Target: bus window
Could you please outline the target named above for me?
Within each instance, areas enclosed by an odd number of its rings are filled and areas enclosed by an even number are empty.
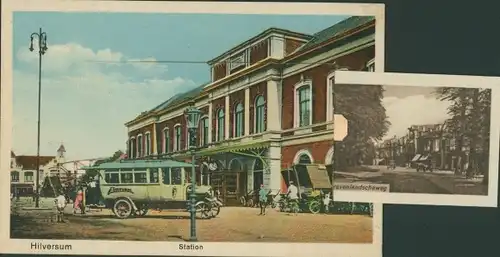
[[[162,168],[163,184],[170,185],[170,169],[168,168]]]
[[[133,183],[133,173],[121,173],[120,176],[121,174],[121,179],[120,183]]]
[[[147,175],[146,171],[134,171],[134,183],[147,183]]]
[[[151,168],[150,170],[149,168],[150,182],[151,183],[157,183],[159,182],[159,178],[158,174],[159,176],[158,168]]]
[[[172,185],[182,185],[182,169],[180,168],[173,168],[171,169]]]
[[[105,179],[106,183],[119,183],[119,173],[105,173]]]

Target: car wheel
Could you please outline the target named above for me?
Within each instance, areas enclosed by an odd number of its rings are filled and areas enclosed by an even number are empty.
[[[131,216],[133,212],[131,202],[125,199],[119,199],[117,200],[116,200],[114,205],[113,207],[113,211],[116,217],[121,219],[125,219],[130,217]]]

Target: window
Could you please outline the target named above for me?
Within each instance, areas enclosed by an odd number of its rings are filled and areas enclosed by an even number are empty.
[[[306,154],[303,154],[299,156],[299,160],[298,163],[301,164],[311,164],[312,162],[310,157]]]
[[[163,184],[170,185],[170,169],[168,168],[162,168],[162,170]]]
[[[118,170],[106,170],[105,173],[105,181],[108,183],[119,183],[119,174]]]
[[[136,139],[133,137],[132,137],[129,142],[130,143],[129,150],[129,158],[133,158],[132,159],[136,157],[136,150],[137,152],[136,145]]]
[[[174,139],[174,151],[180,151],[181,149],[181,128],[180,124],[179,124],[174,127],[174,134],[175,132]]]
[[[217,113],[217,141],[221,141],[224,140],[225,134],[225,118],[224,111],[223,109],[219,109],[219,110]]]
[[[120,183],[133,183],[133,175],[132,170],[121,170],[120,173]]]
[[[145,156],[149,156],[151,153],[151,136],[150,132],[147,132],[145,135]]]
[[[158,183],[159,181],[159,173],[158,168],[150,168],[149,171],[150,183]]]
[[[194,138],[190,130],[186,127],[186,148],[189,149],[190,149],[191,146],[195,146],[196,144],[195,140],[197,139],[195,138]]]
[[[142,157],[143,151],[143,139],[142,141],[143,136],[142,135],[138,135],[140,136],[137,136],[137,157]]]
[[[134,171],[133,175],[134,177],[134,183],[147,183],[147,172],[145,171]]]
[[[265,111],[265,103],[264,98],[263,96],[259,96],[256,98],[255,105],[255,133],[261,133],[265,131],[265,125],[264,121]]]
[[[14,182],[19,182],[19,172],[15,171],[14,171],[12,172],[11,173],[11,181]]]
[[[182,169],[180,168],[172,168],[171,171],[171,184],[174,185],[182,185]]]
[[[25,182],[33,182],[34,180],[33,176],[33,172],[26,172],[24,173],[25,179],[24,177]]]
[[[297,118],[298,122],[298,127],[306,126],[311,125],[312,121],[311,108],[311,86],[309,85],[305,85],[298,88],[296,94],[297,92],[298,108]]]
[[[163,153],[167,153],[169,152],[170,140],[170,135],[168,127],[163,130],[163,143],[162,147],[163,149]]]
[[[239,137],[243,136],[244,122],[244,109],[242,104],[240,103],[238,103],[235,108],[234,123],[234,135],[235,137]]]
[[[209,138],[208,134],[209,130],[209,126],[208,117],[205,117],[201,119],[201,130],[200,137],[201,135],[200,144],[203,146],[208,145],[208,138]]]

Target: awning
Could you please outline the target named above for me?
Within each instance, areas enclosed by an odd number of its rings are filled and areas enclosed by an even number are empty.
[[[254,142],[246,143],[242,143],[233,145],[216,147],[218,146],[202,150],[196,153],[198,155],[212,155],[220,153],[225,153],[229,152],[234,153],[246,151],[251,150],[256,150],[265,148],[269,147],[270,142],[266,141],[252,141]]]
[[[418,160],[419,160],[419,158],[423,155],[419,154],[416,154],[411,161],[414,162]]]
[[[313,188],[318,189],[330,189],[332,186],[326,170],[321,168],[317,165],[306,165],[307,171]]]
[[[423,157],[419,159],[419,161],[423,161],[427,160],[429,156],[421,156]]]

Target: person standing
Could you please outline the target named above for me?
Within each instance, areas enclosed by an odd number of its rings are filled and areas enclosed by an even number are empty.
[[[77,192],[76,195],[74,202],[74,204],[73,213],[76,214],[76,210],[79,209],[81,214],[84,214],[83,199],[83,189],[80,187]]]
[[[298,207],[298,197],[299,199],[298,192],[298,188],[295,186],[293,181],[290,181],[287,194],[288,198],[290,201],[289,205],[290,207],[295,206],[297,209]],[[294,210],[290,209],[291,212],[295,212]]]
[[[329,207],[331,200],[330,194],[329,192],[325,194],[323,200],[324,210],[324,214],[330,213],[329,212]]]
[[[259,192],[259,198],[260,214],[258,215],[264,215],[266,214],[267,200],[267,196],[268,192],[264,189],[264,186],[265,185],[261,184]]]

